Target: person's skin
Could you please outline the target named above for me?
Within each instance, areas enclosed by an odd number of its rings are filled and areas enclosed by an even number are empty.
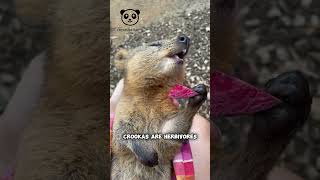
[[[43,81],[44,74],[43,67],[46,57],[44,52],[33,59],[24,73],[22,78],[17,87],[15,92],[7,106],[4,112],[0,118],[0,176],[9,166],[13,164],[16,154],[18,146],[19,140],[24,129],[29,123],[31,118],[31,114],[35,105],[40,97],[41,85]]]
[[[208,120],[203,117],[199,115],[195,115],[192,126],[190,130],[190,132],[198,134],[198,139],[196,140],[189,140],[192,152],[194,163],[195,175],[196,179],[207,180],[211,179],[210,178],[210,124]],[[123,87],[123,79],[118,82],[118,83],[110,99],[110,113],[114,113],[116,109],[117,104],[121,96],[122,91]]]
[[[192,154],[194,161],[195,175],[196,179],[203,180],[211,179],[210,178],[210,122],[206,119],[203,117],[199,115],[195,115],[192,126],[190,131],[193,133],[197,133],[198,135],[198,139],[196,140],[189,141],[191,146]]]

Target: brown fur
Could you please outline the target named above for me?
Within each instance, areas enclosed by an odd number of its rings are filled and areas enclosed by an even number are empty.
[[[108,179],[108,164],[109,158],[107,150],[108,146],[106,121],[107,99],[106,94],[107,90],[106,86],[108,50],[107,46],[108,40],[108,35],[105,28],[108,21],[108,9],[104,0],[71,0],[65,1],[59,0],[50,5],[51,0],[43,1],[35,0],[31,1],[17,0],[18,13],[33,24],[48,24],[48,48],[47,52],[48,60],[46,67],[46,79],[43,92],[39,106],[33,117],[31,124],[26,130],[20,145],[15,176],[15,180],[59,180],[70,179],[79,180],[83,179],[92,180],[98,180]],[[31,12],[40,12],[37,15]]]
[[[161,47],[154,47],[147,45],[139,47],[128,53],[121,49],[116,56],[119,65],[125,68],[124,90],[116,111],[114,128],[113,143],[112,149],[113,153],[112,168],[112,178],[119,180],[146,180],[150,179],[167,180],[171,177],[171,162],[174,156],[181,146],[181,142],[174,140],[136,140],[130,141],[122,139],[122,135],[127,133],[136,134],[149,134],[169,132],[174,133],[188,133],[192,122],[192,118],[203,101],[195,106],[189,105],[186,109],[180,110],[174,105],[168,95],[169,90],[177,83],[182,83],[184,78],[184,67],[166,56],[181,51],[181,47],[176,43],[176,39],[160,41]],[[152,167],[147,166],[141,163],[141,159],[146,160],[154,160],[153,155],[158,155],[158,163]],[[137,150],[134,146],[138,146]],[[141,151],[145,153],[138,153]]]

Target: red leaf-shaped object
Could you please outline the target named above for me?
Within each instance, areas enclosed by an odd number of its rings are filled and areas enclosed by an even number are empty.
[[[212,73],[211,87],[212,91],[211,102],[211,112],[213,117],[222,116],[232,116],[237,115],[250,114],[264,110],[268,109],[281,102],[282,101],[268,93],[258,89],[251,85],[247,83],[229,75],[216,71]]]
[[[197,93],[191,89],[184,86],[180,84],[178,84],[172,88],[169,93],[169,97],[176,99],[183,98],[187,98],[192,97],[196,95],[197,95]]]

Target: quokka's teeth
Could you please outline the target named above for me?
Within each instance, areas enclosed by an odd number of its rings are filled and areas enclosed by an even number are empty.
[[[187,50],[185,49],[182,51],[184,55],[185,53],[186,55]]]
[[[178,57],[180,56],[177,55],[174,55],[174,58],[179,59],[182,59]]]

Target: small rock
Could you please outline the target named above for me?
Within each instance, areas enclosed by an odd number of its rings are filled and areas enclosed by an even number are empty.
[[[33,46],[32,38],[27,38],[24,45],[25,49],[31,51]]]
[[[281,20],[285,25],[290,26],[292,23],[291,19],[287,16],[283,16],[282,18],[281,16]]]
[[[205,28],[206,32],[209,32],[210,31],[210,27],[208,26]]]
[[[318,52],[310,52],[309,54],[313,59],[319,63],[320,63],[320,53]]]
[[[270,74],[271,74],[269,70],[266,68],[262,68],[259,73],[258,80],[258,81],[260,84],[264,84],[269,78],[270,80]]]
[[[296,15],[293,21],[293,24],[296,26],[303,26],[304,25],[306,21],[304,16],[300,15]]]
[[[261,61],[263,64],[267,64],[270,63],[271,59],[271,56],[270,51],[274,49],[274,46],[270,45],[268,46],[262,47],[257,50],[256,53],[261,59]]]
[[[312,101],[311,111],[311,115],[313,118],[314,119],[318,121],[320,121],[320,98],[316,97],[314,97]]]
[[[318,84],[316,88],[317,94],[319,97],[320,95],[320,84]]]
[[[309,125],[311,126],[309,134],[310,135],[306,137],[310,137],[313,143],[318,144],[320,143],[320,130],[319,128],[315,128],[315,126],[313,125]],[[314,118],[313,120],[315,121]]]
[[[13,31],[20,31],[21,29],[21,25],[20,21],[16,18],[14,19],[13,19],[11,23],[11,28],[12,26]]]
[[[117,36],[111,36],[110,38],[111,40],[116,39],[119,37]]]
[[[0,10],[4,12],[9,10],[9,4],[7,3],[1,2],[0,5]]]
[[[306,171],[307,173],[307,175],[310,180],[317,179],[319,176],[319,172],[314,167],[310,166],[309,166]]]
[[[310,160],[308,160],[310,153],[311,152],[306,152],[306,148],[304,148],[308,145],[307,142],[302,138],[296,138],[295,141],[295,153],[301,156],[302,157],[297,158],[297,161],[300,163],[306,163]]]
[[[0,87],[0,96],[5,99],[9,99],[11,95],[11,93],[9,89],[4,87]]]
[[[320,155],[318,158],[317,156],[316,163],[316,167],[319,171],[320,169]]]
[[[267,16],[271,18],[276,17],[280,17],[281,16],[281,12],[279,8],[275,6],[274,6],[268,11]]]
[[[276,50],[276,54],[279,59],[282,60],[288,60],[289,56],[289,55],[285,48],[281,47],[278,47]]]
[[[260,24],[260,23],[259,19],[253,19],[245,21],[245,25],[250,26],[256,26]]]
[[[300,39],[298,40],[294,43],[294,46],[299,50],[305,48],[309,45],[309,42],[305,39]]]
[[[287,147],[286,149],[286,153],[289,155],[295,156],[294,155],[296,154],[295,149],[295,145],[293,140]]]
[[[312,15],[310,19],[310,22],[312,26],[318,26],[320,23],[319,17],[315,15]]]
[[[4,113],[2,112],[4,111],[6,106],[8,102],[8,99],[4,98],[0,96],[0,113]]]
[[[309,7],[311,5],[312,1],[313,0],[301,0],[301,5],[304,7]]]
[[[250,10],[251,9],[247,6],[242,8],[241,8],[240,12],[240,16],[244,16],[248,14]]]
[[[259,36],[255,34],[251,34],[253,35],[250,35],[246,38],[244,42],[248,45],[254,45],[258,43],[259,41]]]
[[[320,51],[320,39],[318,38],[312,38],[311,41],[311,43],[314,48],[315,49]]]
[[[289,47],[289,51],[291,55],[293,58],[293,60],[300,61],[301,59],[297,52],[296,53],[296,49],[290,48]]]
[[[0,82],[3,83],[7,83],[11,84],[11,83],[15,82],[15,77],[11,74],[1,74],[0,78]]]

